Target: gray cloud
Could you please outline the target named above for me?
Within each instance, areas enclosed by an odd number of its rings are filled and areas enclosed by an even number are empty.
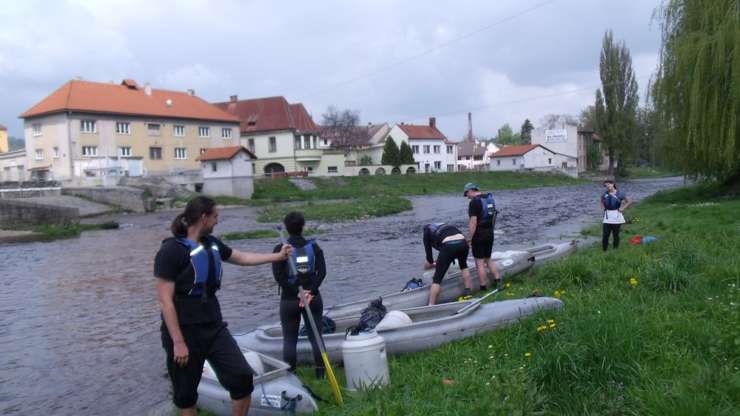
[[[405,2],[384,0],[370,2],[168,1],[121,0],[48,2],[39,0],[12,2],[0,11],[0,21],[8,22],[0,36],[0,90],[5,98],[0,104],[0,123],[8,125],[12,135],[20,135],[22,125],[16,116],[72,77],[105,82],[129,77],[163,88],[183,90],[192,88],[205,99],[221,101],[236,93],[242,98],[276,95],[304,103],[317,120],[329,104],[360,110],[363,121],[425,122],[428,116],[437,116],[440,128],[451,138],[460,138],[466,130],[466,111],[473,111],[476,134],[489,137],[506,121],[517,129],[525,117],[536,121],[548,113],[575,113],[593,101],[593,92],[598,85],[598,56],[603,32],[609,28],[630,47],[642,88],[655,65],[659,46],[658,26],[650,21],[658,1],[605,0],[597,2],[570,0],[536,1]],[[471,32],[495,25],[459,41],[453,41]],[[532,7],[536,10],[508,19]],[[449,44],[426,53],[431,47]]]

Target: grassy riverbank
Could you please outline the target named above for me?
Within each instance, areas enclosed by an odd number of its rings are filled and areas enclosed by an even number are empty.
[[[575,255],[512,280],[512,286],[499,299],[523,297],[535,290],[550,296],[558,295],[566,302],[564,311],[544,313],[515,326],[451,344],[432,351],[389,359],[392,387],[348,397],[342,410],[329,403],[322,403],[321,415],[379,415],[518,414],[660,414],[683,415],[706,414],[734,414],[740,406],[740,263],[736,248],[740,246],[740,197],[721,197],[716,187],[701,187],[660,193],[630,210],[640,221],[626,226],[622,248],[604,253],[597,247],[581,250]],[[323,397],[332,400],[327,384],[312,379],[310,369],[300,369],[301,378]],[[660,240],[650,245],[629,246],[627,239],[633,234],[657,236]],[[337,369],[337,374],[343,378],[343,369]]]
[[[274,205],[263,210],[256,219],[261,222],[280,222],[289,211],[301,211],[309,221],[345,221],[358,220],[395,214],[412,209],[412,203],[407,199],[396,196],[379,196],[374,198],[363,197],[345,202],[315,203],[311,201],[305,204],[297,205]]]
[[[462,192],[463,185],[468,182],[473,182],[486,190],[515,189],[545,186],[557,186],[584,183],[579,180],[560,175],[536,173],[498,172],[459,172],[455,173],[406,175],[363,176],[328,178],[308,178],[317,188],[312,190],[301,190],[287,179],[260,180],[255,183],[255,192],[253,198],[257,200],[270,200],[275,202],[310,200],[349,199],[361,196],[376,196],[380,195],[391,196],[423,195]]]

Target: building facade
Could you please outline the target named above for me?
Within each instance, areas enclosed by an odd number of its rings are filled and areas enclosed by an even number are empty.
[[[491,157],[499,148],[495,144],[482,141],[475,139],[471,140],[464,140],[457,143],[458,154],[457,161],[457,167],[459,171],[472,170],[488,170]]]
[[[121,84],[103,83],[73,80],[67,83],[22,114],[28,166],[31,178],[68,181],[80,178],[166,174],[201,169],[197,157],[206,149],[238,142],[239,120],[194,95],[194,91],[182,92],[154,89],[146,85],[142,87],[132,80],[124,80]]]
[[[7,128],[5,126],[1,125],[0,126],[0,154],[9,152],[10,148]]]
[[[489,170],[494,171],[511,171],[518,170],[541,171],[556,171],[573,176],[577,175],[575,168],[575,158],[557,153],[543,146],[534,144],[528,145],[504,146],[497,152],[491,158]]]
[[[415,162],[417,171],[421,173],[444,172],[454,172],[456,169],[457,151],[457,147],[454,142],[450,142],[442,132],[436,127],[436,117],[430,117],[428,125],[396,124],[389,133],[400,147],[400,142],[407,141],[411,147]]]
[[[217,196],[222,195],[246,198],[251,198],[254,191],[254,175],[255,155],[241,145],[219,148],[208,148],[199,158],[201,165],[203,181],[203,187],[202,192],[207,195]]]
[[[549,115],[542,120],[539,127],[532,131],[532,144],[540,144],[557,153],[570,157],[567,168],[575,167],[579,173],[586,171],[589,167],[588,152],[590,146],[597,146],[596,154],[600,154],[600,160],[595,164],[597,169],[604,169],[608,164],[604,150],[600,145],[600,137],[590,130],[580,128],[578,120],[572,117],[564,115]]]

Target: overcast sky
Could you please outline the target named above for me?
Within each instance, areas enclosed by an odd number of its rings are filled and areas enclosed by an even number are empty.
[[[45,1],[27,0],[5,0],[0,8],[0,124],[7,125],[12,136],[22,136],[22,123],[18,115],[73,77],[104,82],[132,78],[155,87],[180,90],[195,89],[196,94],[210,101],[226,101],[232,93],[244,98],[284,95],[290,102],[303,102],[317,123],[329,105],[359,110],[362,122],[426,123],[429,116],[437,116],[437,125],[451,140],[461,139],[467,130],[467,111],[473,112],[474,134],[491,138],[503,123],[510,123],[516,132],[527,117],[537,125],[542,117],[550,113],[577,114],[593,101],[594,90],[599,86],[598,61],[603,34],[608,28],[630,48],[643,100],[644,89],[656,65],[660,42],[659,26],[651,17],[660,0],[614,0],[348,1],[90,0]]]

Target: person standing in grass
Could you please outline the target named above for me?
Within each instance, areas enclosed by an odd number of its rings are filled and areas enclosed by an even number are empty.
[[[610,233],[613,235],[613,249],[618,248],[620,240],[619,236],[621,224],[625,224],[625,220],[623,213],[631,203],[631,201],[624,192],[618,190],[614,181],[610,180],[606,180],[603,184],[605,189],[601,196],[600,203],[603,210],[603,226],[602,247],[605,252],[608,249]]]
[[[467,260],[469,248],[464,236],[460,230],[453,226],[442,223],[426,224],[423,229],[423,241],[426,257],[424,268],[427,269],[435,268],[432,285],[430,289],[429,305],[433,305],[437,303],[438,297],[441,289],[440,284],[452,262],[456,260],[462,272],[462,276],[464,285],[464,291],[463,296],[471,296],[472,284],[470,275],[467,264]],[[439,253],[435,263],[432,254],[432,248],[437,249]]]
[[[283,358],[290,366],[290,371],[295,371],[297,360],[297,344],[300,324],[302,315],[304,323],[308,321],[306,304],[299,297],[299,286],[307,291],[308,306],[320,333],[322,328],[323,303],[319,288],[326,275],[326,266],[323,252],[316,242],[312,240],[307,240],[302,236],[306,220],[301,212],[290,212],[285,217],[283,222],[289,235],[288,242],[292,247],[292,259],[295,263],[297,275],[292,274],[287,260],[272,264],[273,276],[279,285],[281,293],[280,308],[280,316],[283,338]],[[308,330],[307,334],[312,347],[314,357],[316,377],[323,378],[325,374],[325,368],[318,344],[313,331]],[[276,252],[282,248],[279,244],[274,247]]]
[[[204,362],[208,360],[223,387],[229,391],[234,415],[247,415],[253,388],[253,373],[222,317],[216,293],[220,287],[223,261],[238,265],[256,265],[284,260],[291,254],[290,246],[284,245],[275,254],[263,254],[242,252],[231,248],[211,235],[219,216],[215,201],[209,197],[198,196],[189,201],[183,213],[177,215],[171,225],[172,237],[163,241],[154,261],[154,275],[157,279],[157,292],[162,314],[161,339],[167,358],[166,365],[173,389],[173,402],[181,411],[181,415],[196,415],[197,389],[203,370]]]
[[[486,266],[494,276],[495,285],[498,289],[501,285],[501,276],[496,267],[495,261],[491,258],[494,239],[494,229],[497,212],[494,198],[491,193],[484,194],[480,192],[478,186],[473,183],[467,183],[464,187],[464,196],[471,200],[468,207],[469,225],[469,239],[476,265],[480,288],[481,292],[487,290],[488,280]]]

